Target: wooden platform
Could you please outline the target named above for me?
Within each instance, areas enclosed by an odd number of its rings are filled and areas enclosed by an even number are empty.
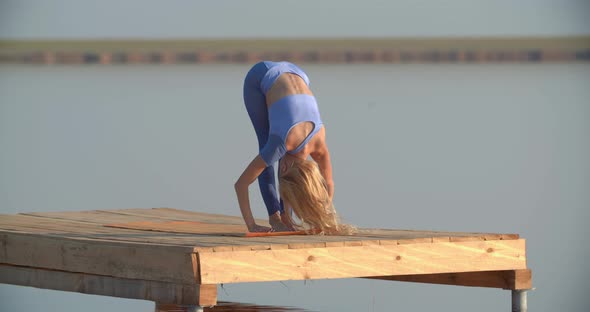
[[[214,305],[217,299],[217,284],[251,282],[361,277],[403,281],[512,289],[529,289],[531,285],[531,272],[527,269],[525,243],[517,234],[463,233],[377,229],[362,229],[354,236],[293,235],[266,237],[245,237],[245,227],[241,217],[193,212],[167,208],[28,213],[14,215],[0,215],[0,283],[137,299],[151,300],[163,304],[190,304],[203,306]]]

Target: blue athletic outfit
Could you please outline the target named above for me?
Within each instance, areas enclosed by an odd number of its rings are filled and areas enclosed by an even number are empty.
[[[265,162],[267,167],[258,178],[258,182],[269,216],[279,211],[284,212],[283,203],[278,198],[275,177],[275,165],[287,153],[298,153],[307,143],[323,126],[315,97],[307,94],[297,94],[286,96],[278,100],[268,108],[266,104],[266,94],[281,74],[290,73],[298,75],[309,85],[309,78],[300,68],[290,62],[278,62],[262,61],[253,66],[245,77],[243,94],[245,105],[257,135],[260,155]],[[299,123],[306,121],[314,123],[314,129],[295,150],[287,151],[285,144],[286,137],[292,127]]]

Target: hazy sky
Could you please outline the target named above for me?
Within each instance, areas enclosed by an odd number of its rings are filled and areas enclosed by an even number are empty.
[[[382,0],[345,1],[339,0],[309,1],[228,1],[224,0],[206,1],[105,0],[101,1],[77,0],[0,0],[0,38],[63,38],[138,37],[157,38],[180,37],[268,37],[351,36],[459,36],[500,35],[569,35],[590,34],[590,1],[586,0],[464,0],[442,1],[407,0]]]

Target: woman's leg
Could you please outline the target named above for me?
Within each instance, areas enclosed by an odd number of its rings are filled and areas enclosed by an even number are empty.
[[[260,87],[260,81],[268,69],[264,62],[255,64],[246,76],[244,83],[243,95],[246,108],[255,130],[258,141],[260,151],[267,142],[269,134],[269,129],[268,110],[266,104],[266,99]],[[266,207],[270,217],[278,211],[283,211],[282,204],[278,200],[275,176],[276,163],[267,167],[258,178],[259,187]]]

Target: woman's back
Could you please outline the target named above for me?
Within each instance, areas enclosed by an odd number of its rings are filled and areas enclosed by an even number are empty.
[[[288,73],[283,73],[276,80],[266,94],[266,103],[269,108],[275,103],[281,99],[287,96],[299,94],[313,95],[307,84],[302,77],[296,74]],[[314,123],[307,121],[296,124],[290,131],[285,140],[285,146],[288,151],[295,150],[310,134],[314,129]],[[296,155],[305,158],[322,146],[325,141],[325,131],[322,127]]]
[[[299,75],[290,73],[283,73],[276,80],[268,91],[266,95],[266,103],[268,108],[277,101],[283,97],[295,94],[304,94],[313,95],[306,82]]]

